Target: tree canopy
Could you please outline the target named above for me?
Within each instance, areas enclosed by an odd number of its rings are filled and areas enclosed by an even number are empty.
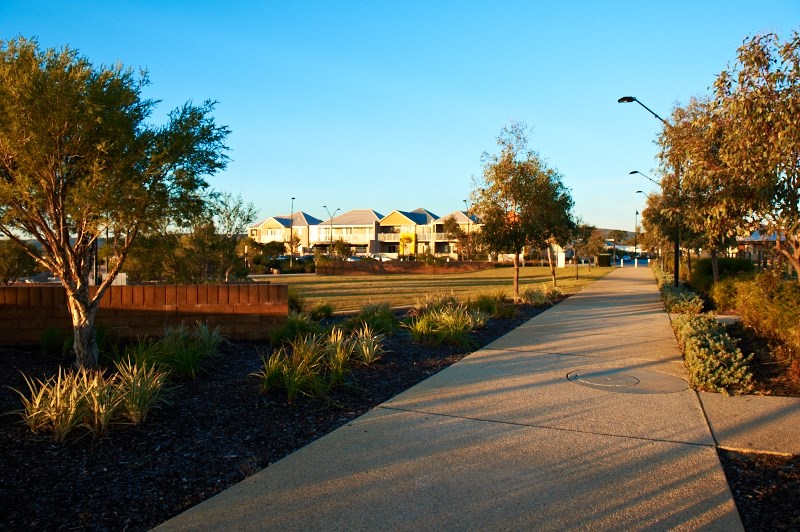
[[[180,221],[197,216],[204,204],[205,177],[225,167],[227,128],[215,125],[212,101],[196,106],[188,102],[170,113],[165,125],[157,126],[146,123],[158,102],[142,98],[142,88],[149,83],[145,72],[137,74],[121,65],[96,66],[70,48],[40,50],[37,41],[21,38],[0,42],[0,232],[21,244],[21,235],[29,235],[41,245],[41,255],[34,257],[41,266],[60,278],[66,292],[75,335],[76,364],[91,367],[97,362],[97,348],[94,336],[94,317],[102,295],[118,273],[131,246],[138,234],[171,220]],[[107,230],[113,254],[112,269],[92,297],[89,291],[95,244]]]
[[[551,244],[565,245],[576,227],[572,215],[573,199],[561,180],[561,176],[555,169],[548,167],[538,154],[528,147],[525,124],[514,122],[503,129],[497,139],[499,154],[483,154],[484,173],[482,181],[478,182],[472,194],[474,209],[483,223],[481,239],[490,252],[512,253],[515,268],[514,283],[514,295],[519,297],[519,257],[525,246],[532,246],[538,249],[549,248]]]

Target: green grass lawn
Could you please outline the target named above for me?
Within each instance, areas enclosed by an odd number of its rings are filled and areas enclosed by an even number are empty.
[[[474,299],[483,294],[494,295],[503,293],[510,297],[513,292],[513,267],[502,267],[467,273],[427,275],[410,274],[356,275],[318,276],[314,275],[288,275],[268,278],[271,282],[288,284],[291,291],[298,294],[310,304],[326,301],[332,305],[335,311],[357,310],[369,303],[387,303],[392,306],[406,306],[415,304],[417,300],[428,295],[453,294],[462,300]],[[579,272],[579,280],[575,280],[575,268],[571,266],[557,271],[558,287],[566,294],[576,293],[588,284],[609,273],[613,268],[590,268],[581,265]],[[520,291],[529,286],[535,286],[545,283],[552,286],[549,268],[528,266],[520,269]]]

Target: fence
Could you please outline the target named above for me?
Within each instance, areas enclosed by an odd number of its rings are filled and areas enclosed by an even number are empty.
[[[96,317],[96,323],[112,329],[119,339],[162,335],[165,328],[200,321],[211,327],[219,327],[221,334],[229,338],[244,339],[265,339],[273,329],[284,322],[288,313],[288,284],[255,283],[251,284],[189,285],[152,285],[110,286],[104,295]],[[21,345],[38,343],[44,331],[51,328],[71,330],[71,321],[67,305],[65,290],[60,285],[0,286],[0,345]]]

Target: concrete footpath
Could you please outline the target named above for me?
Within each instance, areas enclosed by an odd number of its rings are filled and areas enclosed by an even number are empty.
[[[788,452],[784,446],[797,445],[796,435],[776,444],[767,432],[787,425],[800,426],[800,408],[796,399],[765,405],[756,398],[729,398],[696,393],[688,388],[680,353],[649,268],[621,268],[475,353],[233,487],[161,525],[158,530],[259,529],[298,530],[446,530],[682,529],[741,530],[742,526],[714,447],[730,441],[733,448],[769,447],[772,452]]]

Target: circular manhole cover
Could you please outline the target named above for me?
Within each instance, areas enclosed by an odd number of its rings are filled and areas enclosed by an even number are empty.
[[[659,394],[680,392],[688,388],[687,381],[672,375],[644,370],[637,368],[592,368],[575,370],[567,374],[567,380],[583,386],[615,392],[638,394]]]
[[[621,373],[620,370],[611,370],[605,369],[603,370],[579,370],[571,372],[566,376],[569,380],[592,386],[605,387],[619,387],[634,386],[641,381],[633,376]]]

